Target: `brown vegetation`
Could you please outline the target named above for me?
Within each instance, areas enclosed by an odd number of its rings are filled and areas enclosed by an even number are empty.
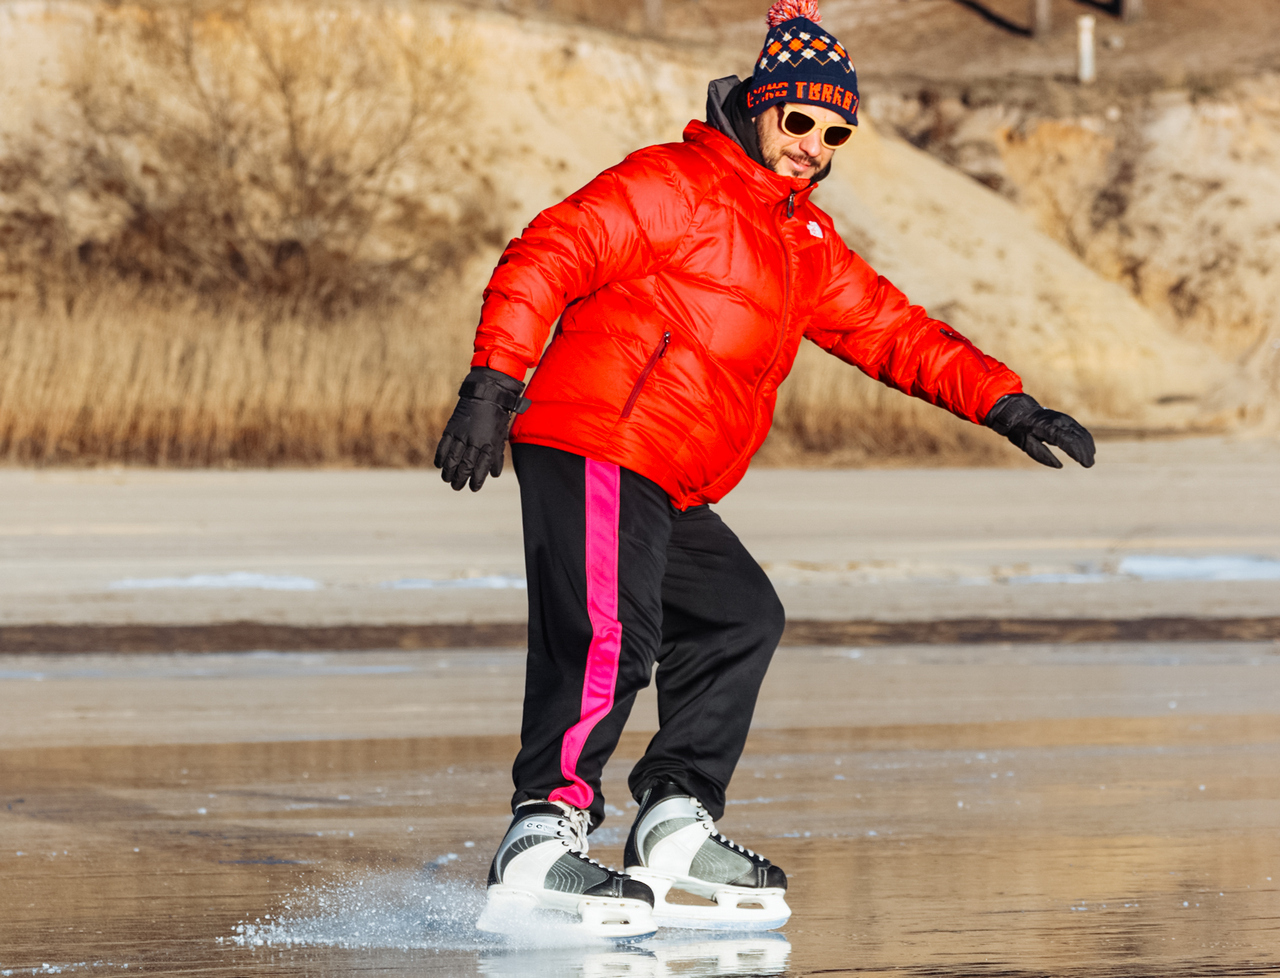
[[[467,350],[462,332],[425,323],[408,303],[364,306],[333,322],[320,324],[306,314],[242,303],[212,311],[193,298],[161,308],[136,286],[117,284],[82,294],[70,313],[64,306],[19,302],[0,323],[0,459],[37,464],[112,462],[190,466],[300,464],[420,465],[429,463],[457,386],[457,364],[466,362]]]
[[[329,10],[301,19],[272,8],[224,6],[203,13],[187,8],[137,8],[121,16],[99,16],[72,58],[66,110],[44,122],[39,133],[11,151],[0,172],[0,190],[9,198],[1,234],[10,271],[36,281],[39,296],[73,295],[97,275],[161,286],[160,296],[192,292],[217,301],[233,294],[290,297],[329,313],[385,299],[389,292],[420,287],[497,234],[483,176],[459,171],[454,160],[468,108],[455,83],[466,64],[453,43],[396,17],[394,11]]]
[[[425,464],[465,367],[471,302],[460,306],[446,294],[465,258],[497,242],[496,208],[482,176],[455,164],[467,110],[455,82],[466,65],[449,39],[431,35],[390,11],[329,10],[302,20],[225,5],[212,10],[141,8],[98,20],[75,57],[68,105],[0,163],[0,242],[6,291],[0,295],[0,458],[22,463],[122,461],[149,464]]]
[[[466,363],[481,290],[502,242],[536,212],[640,144],[673,137],[700,105],[709,55],[580,29],[448,8],[215,2],[210,6],[61,6],[57,25],[34,28],[61,39],[63,74],[45,86],[33,124],[0,126],[0,460],[22,463],[427,465]],[[966,181],[958,186],[919,153],[880,142],[869,124],[821,198],[850,242],[911,294],[1020,370],[1044,400],[1120,430],[1185,428],[1201,419],[1199,370],[1126,295],[1113,295]],[[1018,463],[1022,456],[990,433],[872,382],[847,366],[806,347],[780,394],[776,424],[760,460],[774,464]]]
[[[425,318],[407,301],[367,305],[324,323],[302,311],[240,299],[212,310],[196,296],[160,305],[149,288],[125,283],[99,283],[80,293],[73,305],[12,302],[0,320],[0,459],[23,464],[272,465],[429,465],[470,351],[470,303],[448,298],[477,289],[449,277],[421,303],[433,312]],[[782,391],[773,433],[760,456],[765,464],[1017,463],[1018,454],[990,433],[871,382],[814,349]]]
[[[428,464],[466,364],[482,278],[508,216],[483,175],[485,149],[465,98],[471,66],[453,40],[389,9],[329,8],[301,17],[287,7],[222,5],[211,8],[139,7],[99,13],[74,53],[66,103],[0,161],[0,459],[23,464]],[[876,387],[843,366],[840,380],[803,366],[784,390],[776,427],[763,458],[782,463],[924,458],[990,461],[996,440],[938,412]]]

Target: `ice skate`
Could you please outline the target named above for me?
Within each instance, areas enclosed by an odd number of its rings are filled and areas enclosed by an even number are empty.
[[[672,783],[661,783],[647,790],[627,842],[624,855],[627,874],[651,887],[655,900],[653,915],[659,926],[683,928],[750,931],[769,930],[782,926],[792,913],[785,900],[786,874],[766,859],[722,836],[699,801]],[[668,902],[667,895],[674,888],[708,899],[713,903],[694,905]]]
[[[538,802],[522,805],[498,849],[490,870],[486,906],[476,925],[479,930],[519,938],[524,935],[541,943],[548,927],[566,927],[565,936],[633,942],[653,935],[658,927],[652,918],[653,895],[649,887],[587,857],[587,813],[560,802]]]

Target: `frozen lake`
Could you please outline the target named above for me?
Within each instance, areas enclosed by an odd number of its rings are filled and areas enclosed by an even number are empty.
[[[1166,976],[1280,974],[1280,644],[1230,644],[813,648],[783,649],[775,660],[721,828],[787,869],[794,916],[782,934],[718,942],[674,932],[634,949],[489,946],[472,928],[491,851],[506,825],[523,655],[507,651],[0,657],[0,974],[84,974],[656,976],[824,974]],[[629,820],[624,776],[654,728],[654,703],[642,701],[605,781],[612,816],[593,837],[593,856],[617,864]]]

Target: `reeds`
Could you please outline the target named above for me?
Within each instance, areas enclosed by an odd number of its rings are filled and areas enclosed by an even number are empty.
[[[314,319],[246,304],[212,313],[193,300],[163,308],[149,303],[134,288],[116,284],[83,297],[74,310],[23,303],[12,305],[0,320],[0,459],[27,465],[106,462],[185,466],[312,464],[428,465],[468,357],[465,330],[422,319],[407,305],[362,308],[333,323],[317,325]]]
[[[256,303],[233,303],[211,311],[195,297],[161,307],[145,289],[118,283],[91,289],[71,308],[19,300],[0,313],[0,461],[43,465],[110,463],[181,466],[341,465],[428,466],[468,361],[478,285],[450,280],[420,302],[429,317],[407,302],[363,307],[327,324],[308,314]],[[1016,453],[993,435],[870,381],[814,348],[783,387],[775,428],[760,458],[765,464],[986,463],[1012,459]]]

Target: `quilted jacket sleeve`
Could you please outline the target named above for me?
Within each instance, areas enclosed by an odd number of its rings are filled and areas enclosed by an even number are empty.
[[[518,239],[509,242],[485,291],[471,366],[488,366],[520,379],[538,363],[552,325],[568,305],[608,284],[646,276],[668,260],[693,221],[695,202],[687,182],[668,158],[669,148],[660,146],[637,152],[558,204],[540,213]]]
[[[852,364],[880,382],[944,408],[978,424],[1002,396],[1023,390],[1019,376],[998,360],[981,352],[966,338],[943,322],[929,318],[922,307],[911,305],[904,294],[841,243],[836,246],[830,283],[806,336],[827,351]]]

